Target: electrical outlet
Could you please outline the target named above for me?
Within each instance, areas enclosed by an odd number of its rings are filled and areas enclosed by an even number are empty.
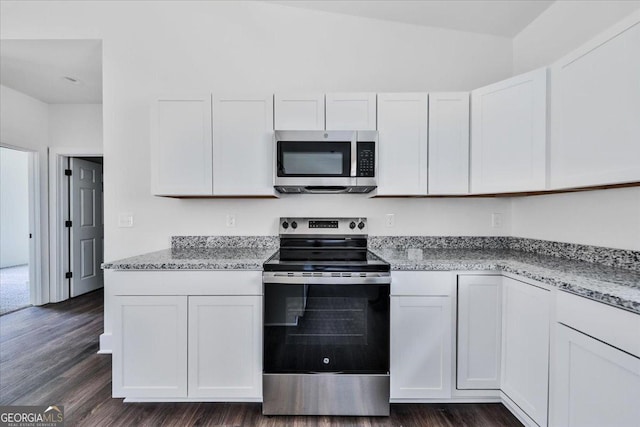
[[[123,213],[119,213],[118,216],[118,227],[121,228],[129,228],[133,227],[134,221],[133,213],[127,212]]]
[[[236,225],[236,216],[233,214],[228,214],[226,217],[226,226],[229,227],[235,227]]]
[[[503,224],[503,220],[502,215],[501,213],[492,213],[491,219],[491,223],[493,228],[501,228]]]
[[[395,214],[386,214],[385,219],[385,223],[386,227],[394,227],[395,223]]]

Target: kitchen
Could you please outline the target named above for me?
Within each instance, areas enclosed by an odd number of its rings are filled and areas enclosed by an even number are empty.
[[[629,374],[630,390],[638,390],[637,270],[640,235],[640,194],[637,185],[637,95],[628,79],[638,65],[635,44],[638,2],[550,2],[532,18],[504,36],[478,31],[472,18],[467,31],[407,24],[264,2],[86,3],[47,2],[34,4],[2,3],[2,39],[78,38],[103,39],[105,196],[105,321],[99,349],[114,353],[114,373],[118,373],[115,332],[123,320],[112,308],[132,297],[158,298],[180,296],[180,309],[190,313],[196,298],[241,298],[252,303],[252,314],[262,313],[262,265],[282,243],[278,235],[296,233],[282,225],[301,217],[300,228],[339,218],[364,219],[369,249],[391,264],[391,412],[396,402],[502,402],[524,425],[567,425],[552,403],[559,396],[549,352],[556,348],[548,335],[558,321],[620,353]],[[277,130],[327,130],[336,96],[363,100],[377,134],[377,190],[363,194],[284,194],[274,191],[274,145],[268,135],[258,150],[217,143],[235,135],[251,135],[259,127],[237,118],[249,113],[267,123],[272,116]],[[114,374],[114,396],[141,401],[262,401],[262,316],[242,330],[256,335],[238,353],[253,370],[248,393],[190,397],[192,373],[187,356],[192,319],[181,318],[180,344],[165,343],[178,359],[179,387],[165,395],[121,394]],[[411,299],[428,305],[438,301],[442,325],[436,332],[440,352],[438,370],[420,368],[397,347],[427,340],[394,333],[394,304]],[[221,246],[256,250],[244,269],[231,271],[240,262],[227,254],[220,271],[179,271],[152,266],[153,271],[123,271],[150,262],[142,254],[192,245],[195,240],[179,236],[233,236],[194,239],[220,256]],[[506,258],[515,249],[527,259],[543,254],[605,263],[604,271],[621,275],[606,305],[573,295],[598,292],[578,285],[543,263],[532,270],[523,259]],[[570,65],[583,55],[595,63],[602,58],[585,55],[602,43],[605,54],[634,59],[623,67],[607,61],[620,76],[587,93],[606,102],[610,93],[627,103],[595,111],[604,115],[595,121],[579,96],[585,91]],[[550,397],[506,380],[519,363],[503,365],[505,336],[519,345],[515,353],[536,350],[529,368],[534,376],[549,378]],[[495,377],[479,387],[470,372],[466,381],[461,375],[461,347],[491,352]],[[204,132],[188,149],[158,150],[162,127],[178,116],[178,124],[194,124]],[[457,120],[450,138],[470,137],[465,151],[435,151],[437,120]],[[312,125],[278,126],[278,116],[296,104],[314,107]],[[594,151],[604,135],[609,149],[592,152],[558,144],[557,131],[566,132]],[[464,315],[469,326],[492,320],[494,329],[483,323],[485,338],[461,341]],[[541,330],[506,319],[515,314],[511,307],[549,325]],[[482,139],[493,133],[496,137],[522,135],[522,145],[501,147]],[[427,372],[416,380],[440,380],[439,387],[393,384],[399,379],[411,380],[412,372]],[[444,245],[449,250],[476,249],[473,257],[436,258]],[[402,149],[392,150],[385,143],[390,134],[404,134]],[[632,406],[611,397],[611,408],[630,408],[626,420],[638,418]],[[438,109],[436,102],[453,94],[457,110]],[[437,191],[432,184],[449,184],[457,179],[467,188]],[[567,104],[559,104],[555,81],[566,83]],[[620,188],[541,194],[551,190],[611,186]],[[610,319],[610,329],[587,322],[597,313]],[[620,34],[629,34],[628,45],[605,44]],[[513,116],[512,127],[501,127],[507,120],[491,120],[491,114]],[[572,105],[559,123],[553,106]],[[522,341],[529,331],[544,343],[542,347]],[[243,101],[262,110],[224,108]],[[515,302],[507,308],[495,302],[512,294]],[[415,320],[432,319],[434,311],[422,310]],[[496,294],[472,294],[476,285]],[[571,32],[558,23],[571,16]],[[337,227],[343,234],[353,232],[348,223]],[[470,308],[493,309],[494,317]],[[574,294],[558,291],[557,286],[574,289]],[[144,359],[135,359],[132,365],[142,369]],[[579,274],[561,263],[566,275]],[[524,327],[527,333],[509,329],[510,325]],[[449,157],[440,164],[432,162],[440,155]],[[486,122],[475,120],[484,108]],[[543,305],[523,304],[523,297]],[[289,116],[304,115],[294,107]],[[534,289],[524,297],[516,291]],[[457,114],[437,116],[438,110]],[[260,236],[249,241],[237,236]],[[409,313],[398,324],[413,318]],[[460,307],[467,300],[467,314]]]

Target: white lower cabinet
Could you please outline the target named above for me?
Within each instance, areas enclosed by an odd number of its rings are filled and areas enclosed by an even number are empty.
[[[555,376],[551,404],[551,425],[567,427],[608,426],[622,427],[627,426],[637,426],[640,419],[640,359],[559,323],[556,329],[555,352]]]
[[[200,397],[225,399],[260,398],[262,394],[262,366],[261,362],[262,342],[261,336],[262,320],[262,296],[189,296],[189,324],[188,393],[189,397]]]
[[[502,353],[501,390],[539,426],[547,426],[549,358],[550,314],[551,292],[545,289],[509,278],[504,276],[503,281],[502,338]]]
[[[123,397],[135,400],[164,400],[177,399],[217,401],[259,401],[262,395],[262,296],[130,296],[114,297],[113,397]]]
[[[458,280],[457,296],[458,314],[457,357],[457,389],[500,389],[501,354],[501,325],[502,307],[501,290],[502,276],[496,275],[459,275]]]
[[[187,398],[187,321],[188,313],[186,296],[120,296],[115,299],[113,366],[113,397],[150,398]]]
[[[417,401],[423,399],[451,397],[452,357],[452,327],[453,323],[451,294],[453,275],[447,272],[394,272],[392,280],[391,313],[390,396],[392,401],[412,400]]]

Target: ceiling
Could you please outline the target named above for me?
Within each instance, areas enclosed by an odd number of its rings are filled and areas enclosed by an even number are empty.
[[[299,0],[277,1],[273,0],[269,2],[289,6],[397,22],[425,26],[438,27],[469,32],[480,33],[512,38],[536,18],[554,2],[545,0],[372,0],[368,1],[358,0],[310,1]]]
[[[0,83],[13,89],[50,104],[83,103],[102,103],[102,48],[100,40],[0,40]],[[76,79],[77,83],[70,82],[65,77]]]

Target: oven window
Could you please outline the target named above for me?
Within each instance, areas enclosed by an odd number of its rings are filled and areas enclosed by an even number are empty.
[[[306,142],[280,141],[278,144],[278,176],[283,177],[338,177],[350,175],[351,148],[351,142]]]
[[[266,373],[297,373],[320,372],[366,373],[387,373],[389,368],[389,285],[309,285],[265,284],[264,305],[264,369]]]

